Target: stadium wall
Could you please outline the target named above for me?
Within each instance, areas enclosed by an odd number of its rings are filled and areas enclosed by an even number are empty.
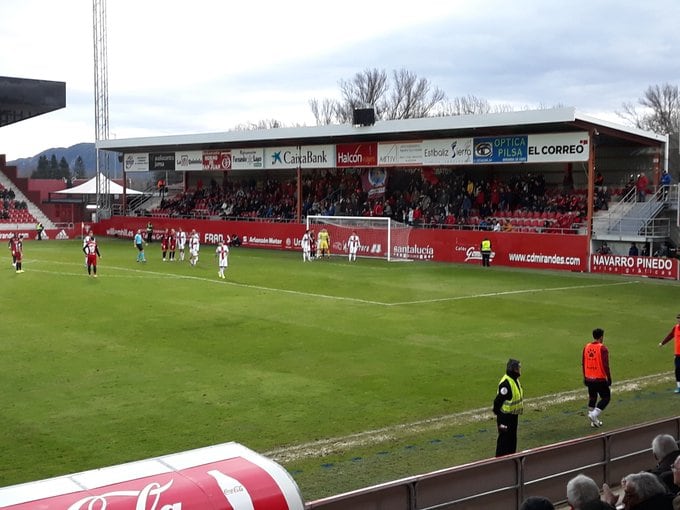
[[[395,259],[405,259],[474,264],[481,264],[480,242],[487,236],[492,242],[492,264],[513,267],[575,271],[588,271],[589,242],[587,235],[572,234],[516,233],[414,228],[393,230],[391,256]],[[301,239],[306,228],[303,224],[288,223],[188,220],[172,218],[151,218],[155,238],[160,238],[165,229],[180,228],[188,232],[195,230],[200,234],[201,244],[214,244],[236,234],[242,240],[242,246],[290,251],[301,251]],[[92,225],[95,235],[131,239],[139,228],[144,232],[150,218],[138,217],[114,217]],[[327,226],[331,237],[331,253],[347,255],[346,243],[349,231],[337,236],[333,226]],[[373,241],[363,247],[375,256],[384,256],[387,248],[386,243]],[[364,241],[376,233],[356,227],[357,233]]]

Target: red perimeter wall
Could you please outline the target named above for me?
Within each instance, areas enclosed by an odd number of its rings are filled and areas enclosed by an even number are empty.
[[[392,258],[400,258],[404,253],[409,259],[478,264],[482,262],[479,247],[483,238],[488,237],[492,243],[492,264],[516,267],[578,271],[588,271],[588,241],[587,235],[576,235],[511,233],[435,229],[409,229],[406,233],[393,230]],[[221,239],[237,234],[242,240],[243,246],[285,250],[300,250],[300,242],[305,230],[305,225],[292,223],[242,222],[187,220],[157,218],[151,218],[155,237],[159,237],[165,229],[181,228],[189,233],[194,228],[201,236],[201,244],[215,244]],[[149,218],[139,217],[115,217],[93,225],[94,234],[132,239],[137,229],[142,229],[144,235]],[[365,253],[369,251],[385,255],[386,242],[383,237],[376,237],[370,229],[357,228]],[[343,231],[327,225],[331,238],[331,252],[336,253],[347,253],[346,242],[351,232],[347,230]]]

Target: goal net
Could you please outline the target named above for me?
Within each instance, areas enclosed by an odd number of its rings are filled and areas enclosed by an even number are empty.
[[[354,231],[359,237],[360,245],[357,255],[363,257],[384,258],[389,261],[404,260],[412,260],[408,248],[409,235],[411,231],[411,227],[395,221],[388,217],[325,216],[321,215],[311,215],[306,217],[306,229],[314,231],[314,236],[318,236],[320,229],[326,229],[330,237],[330,255],[345,255],[349,254],[348,240]]]

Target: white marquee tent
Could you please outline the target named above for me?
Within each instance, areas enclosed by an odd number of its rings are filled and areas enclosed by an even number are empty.
[[[74,187],[54,192],[61,194],[82,194],[93,195],[97,193],[97,177],[95,176],[86,182]],[[115,182],[100,174],[100,180],[99,184],[100,194],[123,195],[123,187]],[[125,195],[140,195],[144,193],[130,188],[125,188]]]

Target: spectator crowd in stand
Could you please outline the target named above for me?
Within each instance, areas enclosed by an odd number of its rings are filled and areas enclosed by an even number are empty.
[[[587,210],[586,192],[558,187],[547,187],[542,175],[534,173],[515,174],[504,180],[493,177],[472,177],[465,172],[449,172],[439,175],[418,171],[398,170],[390,172],[385,193],[371,198],[363,188],[360,173],[344,170],[319,171],[302,176],[302,218],[308,215],[363,216],[385,216],[406,224],[423,227],[448,227],[511,230],[512,224],[502,218],[525,217],[543,220],[539,227],[569,228],[585,218]],[[163,199],[159,209],[151,212],[180,217],[187,216],[234,218],[257,218],[271,220],[293,220],[296,214],[297,200],[297,187],[295,179],[279,179],[268,176],[260,179],[225,179],[221,185],[213,179],[206,187],[199,181],[196,187]],[[595,209],[605,209],[610,198],[605,187],[597,187],[595,199]]]
[[[5,188],[0,184],[0,220],[11,220],[15,210],[19,211],[28,209],[27,202],[16,200],[14,189],[9,188]]]

